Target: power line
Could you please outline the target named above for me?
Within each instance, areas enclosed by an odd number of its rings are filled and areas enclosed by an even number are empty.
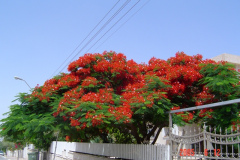
[[[96,33],[92,36],[90,40],[88,40],[88,42],[80,49],[81,50],[77,52],[77,55],[76,53],[72,59],[71,59],[69,63],[62,68],[59,73],[63,71],[63,69],[67,67],[72,60],[73,62],[73,60],[86,46],[90,43],[91,43],[92,40],[104,29],[107,25],[108,24],[123,10],[130,1],[131,0],[127,0],[114,14],[110,19],[109,18],[107,22],[105,22],[105,24],[96,32],[98,33]]]
[[[124,15],[120,17],[117,21],[118,22],[116,22],[101,36],[88,50],[88,51],[100,41],[113,27],[123,19],[121,18],[124,18],[137,4],[141,1],[139,0],[128,10],[128,11],[124,13]],[[77,56],[83,49],[83,48],[76,54]],[[63,70],[62,68],[61,72]],[[65,67],[67,67],[66,65]]]
[[[99,25],[107,16],[113,9],[114,7],[115,9],[116,5],[121,1],[119,0],[113,5],[113,6],[105,15],[89,33],[80,43],[72,52],[64,61],[55,71],[51,76],[52,78],[54,75],[65,63],[73,54],[82,44],[90,35],[91,33],[92,35],[92,33]]]
[[[118,22],[122,20],[121,19],[125,17],[136,5],[141,1],[139,0],[124,14],[116,23],[115,22],[113,26],[110,27],[112,28],[110,28],[96,41],[87,51],[87,52],[95,45],[110,31],[117,23],[120,23]]]
[[[149,0],[145,3],[133,14],[119,27],[117,28],[119,29],[115,30],[110,36],[109,35],[107,39],[105,39],[105,41],[100,44],[96,49],[95,47],[95,50],[99,48],[101,46],[112,36],[122,27],[134,16],[146,5],[148,4],[146,3],[148,3],[152,0]]]

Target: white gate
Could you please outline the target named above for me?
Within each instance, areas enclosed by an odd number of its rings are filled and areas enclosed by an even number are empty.
[[[231,104],[236,103],[240,103],[240,99],[238,99],[229,101],[216,103],[188,108],[171,111],[169,113],[169,136],[171,144],[170,149],[170,160],[187,159],[214,159],[229,160],[233,160],[240,159],[240,130],[239,126],[235,126],[227,129],[227,128],[222,129],[204,125],[202,128],[192,128],[192,130],[186,131],[181,135],[173,134],[172,129],[172,114],[185,111],[191,111],[199,109],[209,108]]]
[[[239,127],[233,129],[232,127],[230,130],[225,129],[225,130],[214,128],[208,127],[204,125],[203,128],[197,128],[199,129],[194,128],[180,136],[180,135],[171,134],[170,137],[171,137],[172,145],[171,155],[172,159],[198,159],[202,158],[207,159],[226,159],[231,160],[235,159],[240,159],[240,136]]]

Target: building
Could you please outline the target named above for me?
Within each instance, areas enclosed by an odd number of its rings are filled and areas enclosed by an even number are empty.
[[[225,53],[223,54],[222,54],[212,58],[211,59],[217,62],[222,61],[227,61],[227,62],[232,64],[235,65],[236,69],[236,71],[240,72],[240,56],[229,54]]]

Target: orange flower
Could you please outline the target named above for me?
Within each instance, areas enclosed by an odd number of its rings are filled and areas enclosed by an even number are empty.
[[[67,135],[65,139],[66,141],[70,141],[70,139],[71,137]]]

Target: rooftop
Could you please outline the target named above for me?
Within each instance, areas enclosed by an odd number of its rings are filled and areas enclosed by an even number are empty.
[[[231,63],[240,65],[240,56],[236,55],[228,54],[229,53],[224,53],[222,54],[212,58],[211,59],[218,62],[219,61],[226,61]]]

